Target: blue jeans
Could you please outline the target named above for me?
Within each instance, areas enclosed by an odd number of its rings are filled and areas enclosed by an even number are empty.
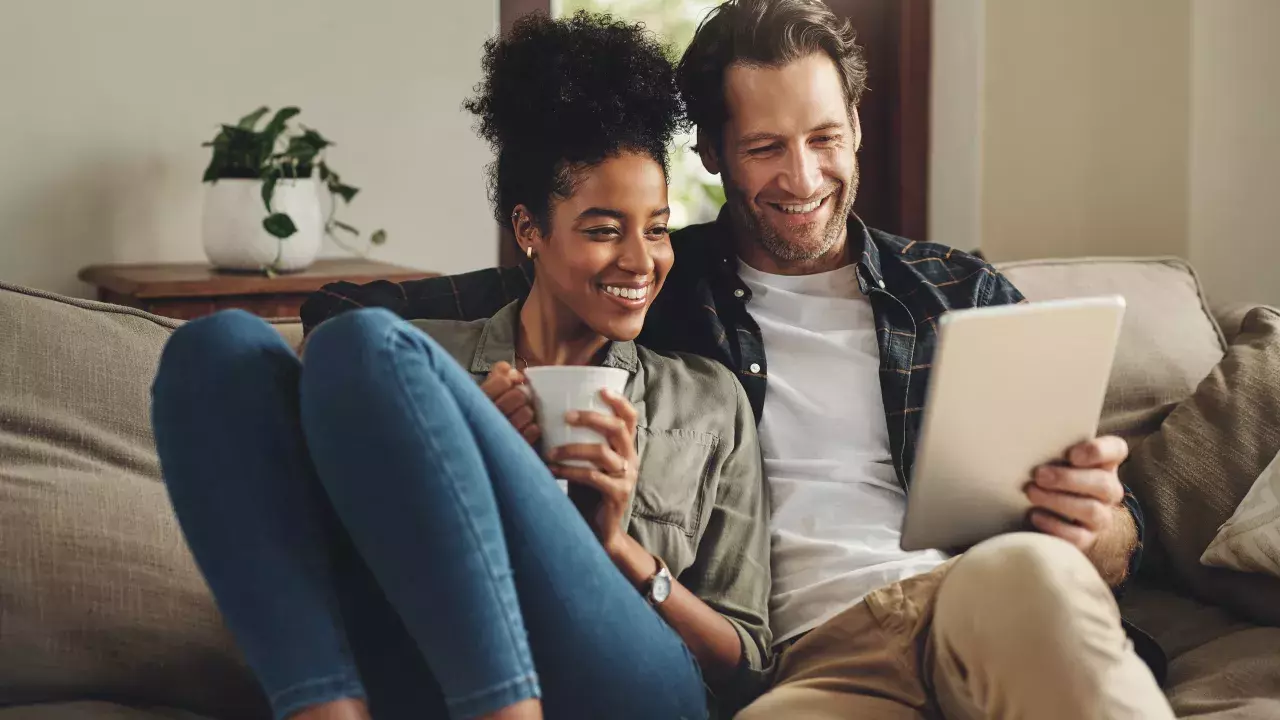
[[[460,366],[428,336],[383,310],[360,310],[341,315],[316,330],[308,342],[305,366],[271,326],[240,310],[223,312],[179,327],[165,348],[153,389],[153,423],[164,475],[183,532],[232,632],[281,719],[310,705],[340,698],[366,698],[375,718],[471,717],[539,696],[548,718],[704,718],[708,711],[697,665],[681,640],[611,563],[586,523],[537,457]]]

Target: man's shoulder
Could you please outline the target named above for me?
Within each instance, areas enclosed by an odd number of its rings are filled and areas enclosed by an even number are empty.
[[[881,251],[882,257],[887,256],[894,261],[926,271],[932,266],[940,266],[955,270],[981,271],[992,268],[990,264],[979,256],[940,243],[917,241],[872,228],[867,229]]]

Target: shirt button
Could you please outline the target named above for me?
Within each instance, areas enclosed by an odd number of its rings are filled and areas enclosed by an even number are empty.
[[[745,294],[745,291],[741,289],[736,289],[733,294],[737,298],[743,298]]]
[[[757,363],[752,363],[749,367],[750,372],[757,374],[761,372],[761,366]]]
[[[878,286],[882,289],[886,288],[886,283],[882,280],[878,281]]]

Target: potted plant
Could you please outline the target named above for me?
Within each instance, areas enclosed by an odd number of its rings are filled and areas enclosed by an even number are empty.
[[[334,144],[313,129],[290,123],[301,111],[295,107],[282,107],[260,131],[256,126],[271,110],[264,106],[240,119],[236,125],[223,125],[215,138],[202,146],[212,148],[212,157],[202,179],[206,185],[202,230],[204,249],[212,264],[221,269],[264,271],[270,274],[306,269],[315,259],[325,235],[341,247],[357,252],[338,235],[339,231],[358,241],[361,232],[334,217],[340,200],[348,205],[360,190],[345,183],[326,161],[326,149]],[[380,245],[386,241],[386,232],[380,229],[369,236],[370,245]],[[329,212],[323,211],[320,195],[321,185],[330,195]]]

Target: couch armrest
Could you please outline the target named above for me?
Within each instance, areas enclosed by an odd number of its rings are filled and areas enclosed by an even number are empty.
[[[1260,306],[1258,303],[1237,302],[1212,306],[1212,312],[1222,331],[1228,345],[1232,344],[1239,333],[1245,316],[1253,309]]]

